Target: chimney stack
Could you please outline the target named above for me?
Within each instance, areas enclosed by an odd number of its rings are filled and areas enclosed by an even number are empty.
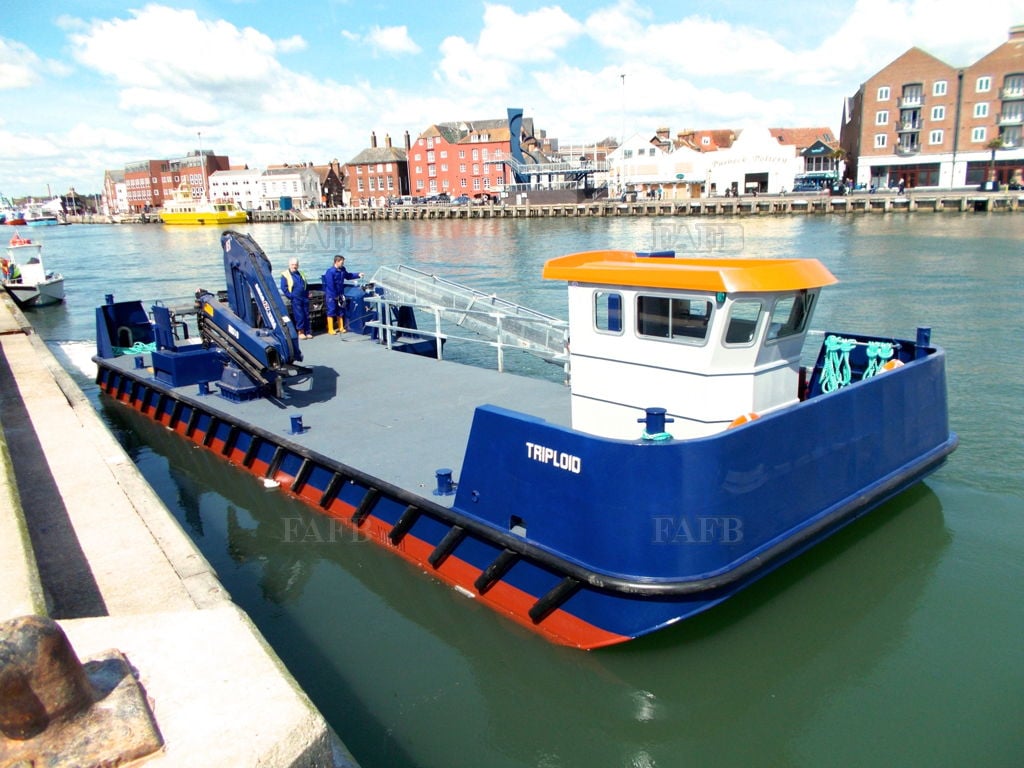
[[[411,148],[411,144],[410,135],[407,129],[404,134],[404,145],[406,150],[409,151]]]
[[[371,148],[377,148],[377,141],[375,132],[371,132]]]
[[[392,142],[389,134],[385,134],[385,145],[387,149],[391,149],[392,147]]]

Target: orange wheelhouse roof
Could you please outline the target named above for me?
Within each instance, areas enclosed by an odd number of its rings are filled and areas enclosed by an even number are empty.
[[[605,250],[576,253],[548,260],[541,275],[547,279],[602,285],[734,293],[753,292],[778,292],[814,288],[837,283],[836,277],[816,259],[710,259],[637,256],[633,251]]]

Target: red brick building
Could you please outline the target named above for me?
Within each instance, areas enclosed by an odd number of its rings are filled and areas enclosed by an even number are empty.
[[[941,187],[978,186],[993,176],[1003,185],[1019,177],[1024,160],[1020,131],[1024,121],[1024,25],[1010,29],[1008,41],[966,68],[958,69],[917,48],[910,49],[870,78],[846,102],[839,142],[847,157],[849,173],[859,183],[881,187],[895,186],[902,178],[908,187]]]
[[[125,164],[125,177],[129,206],[134,213],[161,207],[166,199],[170,199],[184,182],[189,188],[194,199],[200,199],[208,195],[208,178],[214,171],[225,171],[230,169],[229,157],[216,155],[211,151],[192,151],[183,157],[159,160],[146,160]]]
[[[511,173],[503,162],[510,157],[510,140],[509,123],[507,118],[469,122],[434,124],[421,133],[409,149],[409,178],[411,195],[424,197],[444,193],[452,197],[467,195],[472,198],[496,197],[499,191],[511,182]],[[532,137],[532,119],[523,119],[524,133]]]
[[[378,147],[375,133],[371,133],[371,146],[361,152],[345,165],[345,180],[348,192],[348,205],[382,207],[388,204],[389,200],[409,194],[408,165],[407,159],[409,142],[409,136],[406,131],[404,149],[393,147],[390,135],[385,135],[385,147]]]

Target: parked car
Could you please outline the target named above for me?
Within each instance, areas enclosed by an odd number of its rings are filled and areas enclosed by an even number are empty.
[[[445,193],[442,193],[434,195],[429,196],[424,200],[428,204],[448,204],[450,200],[449,196]]]
[[[451,205],[468,205],[472,202],[468,195],[461,195],[451,200]]]

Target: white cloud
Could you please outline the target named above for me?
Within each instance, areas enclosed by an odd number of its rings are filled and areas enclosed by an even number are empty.
[[[371,29],[366,39],[376,51],[388,54],[415,54],[421,51],[420,47],[410,37],[406,26],[379,27],[375,25]]]
[[[202,91],[228,83],[253,85],[279,74],[281,69],[274,56],[279,47],[271,38],[252,28],[238,28],[226,21],[207,21],[199,19],[195,11],[148,5],[140,11],[130,11],[132,18],[90,22],[69,35],[75,58],[82,64],[125,86],[144,86],[157,81],[180,92],[187,88]],[[285,47],[293,51],[297,40],[292,37]]]
[[[0,38],[0,89],[5,90],[28,87],[34,85],[40,81],[39,66],[40,61],[38,56],[26,46],[18,42]]]
[[[471,42],[459,36],[446,37],[439,47],[441,58],[435,71],[435,78],[442,87],[453,88],[475,94],[498,93],[514,84],[522,71],[538,65],[545,66],[557,59],[558,53],[583,32],[583,25],[557,7],[546,7],[524,14],[517,13],[508,6],[487,4],[484,11],[483,26],[476,42]]]
[[[42,59],[26,45],[14,40],[0,38],[0,90],[10,90],[23,89],[39,85],[47,75],[65,76],[72,70],[61,61]]]

